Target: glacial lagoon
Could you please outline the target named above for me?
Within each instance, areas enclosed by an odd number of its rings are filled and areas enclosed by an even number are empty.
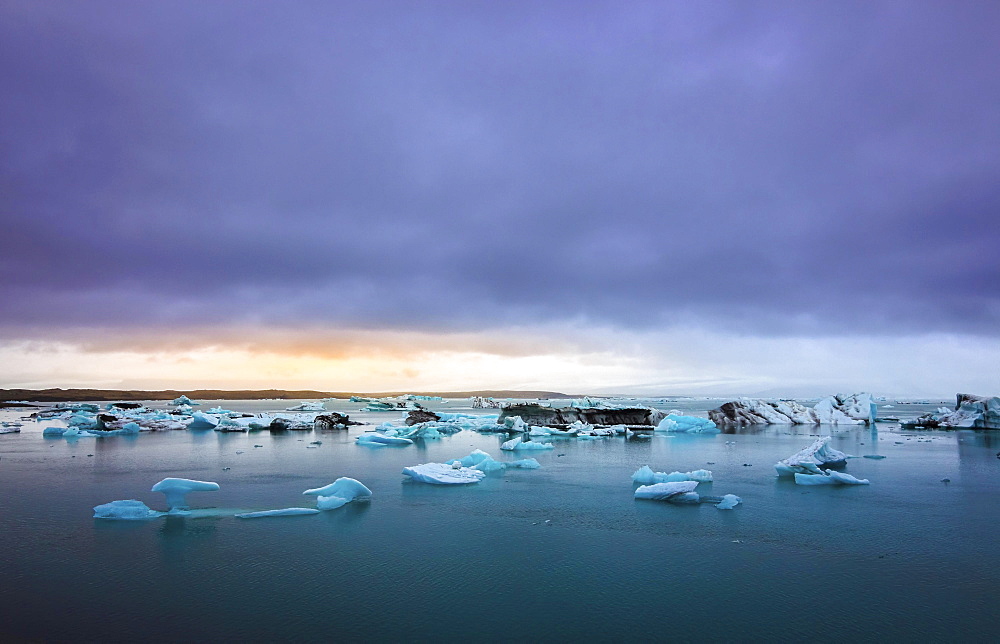
[[[945,641],[998,639],[1000,628],[991,614],[1000,596],[1000,562],[994,540],[1000,520],[1000,431],[903,431],[895,422],[866,426],[754,426],[717,434],[659,435],[650,438],[554,439],[555,449],[530,453],[542,468],[490,474],[475,486],[435,486],[410,482],[400,473],[405,466],[455,459],[481,448],[500,461],[515,458],[498,450],[506,436],[466,431],[404,447],[373,448],[355,445],[355,438],[399,413],[358,413],[362,404],[337,401],[325,405],[369,424],[342,431],[224,433],[192,430],[70,440],[40,434],[53,421],[25,421],[20,434],[0,435],[0,540],[4,553],[0,577],[0,628],[5,640],[88,641],[433,641],[454,637],[479,641],[617,641],[633,637],[662,641],[810,640],[815,641]],[[709,469],[715,481],[697,486],[702,495],[738,494],[744,503],[727,512],[708,505],[680,506],[633,499],[632,473],[645,464],[662,472]],[[846,473],[872,481],[870,486],[806,487],[776,476],[773,465],[823,436],[832,435],[831,447],[859,458],[849,459]],[[131,498],[163,511],[163,497],[149,488],[167,476],[219,482],[219,491],[190,493],[190,506],[213,512],[135,522],[93,519],[94,505]],[[240,521],[235,513],[314,505],[315,499],[301,493],[347,476],[372,489],[372,500],[314,515]],[[290,401],[202,401],[250,413],[282,410]],[[665,400],[656,406],[701,416],[719,400]],[[495,410],[471,410],[467,399],[425,403],[430,409],[485,414]],[[897,405],[893,414],[912,418],[939,405]],[[26,411],[0,411],[0,421],[18,420]]]

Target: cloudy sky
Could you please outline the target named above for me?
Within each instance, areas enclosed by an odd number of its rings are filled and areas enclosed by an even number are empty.
[[[574,393],[817,394],[863,389],[890,395],[1000,394],[1000,3],[988,1],[648,2],[333,2],[0,0],[0,386],[291,387],[362,391],[537,387]]]

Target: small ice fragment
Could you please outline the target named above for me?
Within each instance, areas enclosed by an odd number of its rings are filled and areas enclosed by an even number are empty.
[[[634,498],[664,501],[675,503],[679,502],[688,503],[692,501],[690,495],[698,496],[694,491],[699,482],[693,481],[679,481],[677,482],[665,482],[641,486],[635,490]],[[696,498],[694,502],[698,502]]]
[[[270,517],[297,516],[302,515],[318,514],[319,510],[311,508],[292,507],[288,508],[237,514],[235,515],[237,518],[246,519]]]
[[[535,441],[524,441],[520,436],[501,444],[500,449],[505,451],[524,450],[543,450],[554,449],[554,445],[547,443],[543,443]]]
[[[868,454],[870,455],[865,455],[862,457],[869,459],[873,459],[877,460],[886,458],[886,456],[877,454]]]
[[[723,500],[716,507],[720,510],[731,510],[737,505],[741,503],[741,498],[735,495],[731,494],[727,494],[723,496]]]

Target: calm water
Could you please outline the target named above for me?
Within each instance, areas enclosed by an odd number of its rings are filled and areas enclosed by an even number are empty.
[[[480,447],[502,461],[501,437],[466,432],[408,447],[372,449],[353,444],[365,426],[347,432],[270,434],[176,431],[68,442],[39,435],[45,422],[25,425],[20,435],[0,435],[0,539],[4,554],[0,577],[0,632],[5,640],[432,641],[443,637],[488,641],[616,641],[633,636],[657,641],[747,641],[779,638],[816,641],[997,640],[1000,629],[992,615],[1000,595],[1000,569],[994,534],[1000,522],[1000,434],[988,432],[901,432],[895,424],[862,429],[763,427],[732,434],[557,442],[554,451],[535,454],[543,469],[492,475],[473,487],[441,487],[407,483],[399,472],[406,465],[461,457]],[[123,522],[93,520],[93,505],[131,497],[163,510],[162,496],[147,490],[166,475],[218,481],[220,492],[191,494],[191,506],[227,512],[314,505],[301,491],[349,475],[373,489],[373,502],[312,516],[250,520],[230,516]],[[821,432],[834,434],[834,447],[852,455],[884,453],[885,460],[851,459],[846,472],[872,481],[870,486],[807,489],[776,478],[772,464],[806,446]],[[732,512],[632,500],[631,472],[647,463],[657,471],[711,469],[716,482],[698,486],[701,494],[737,493],[745,502]],[[337,403],[326,407],[352,411],[352,417],[375,422],[397,419],[397,414],[356,414],[359,404]],[[227,409],[271,411],[288,403],[223,401]],[[685,401],[664,405],[702,413],[717,401]],[[934,405],[885,410],[906,417]],[[464,401],[430,405],[460,411]]]

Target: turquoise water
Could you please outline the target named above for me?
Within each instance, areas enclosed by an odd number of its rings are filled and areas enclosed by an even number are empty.
[[[992,618],[1000,581],[994,534],[1000,518],[1000,436],[991,432],[901,432],[895,424],[868,428],[758,427],[731,434],[557,442],[552,452],[533,453],[543,468],[492,475],[478,485],[453,488],[407,483],[402,466],[461,457],[478,447],[505,461],[498,436],[465,432],[403,448],[364,448],[353,443],[366,426],[348,432],[231,434],[179,431],[75,441],[41,438],[43,423],[26,425],[21,434],[0,436],[0,535],[4,556],[0,579],[0,628],[5,640],[429,641],[451,636],[484,641],[616,641],[632,636],[661,641],[743,641],[784,638],[832,641],[997,639],[1000,629]],[[871,486],[808,489],[774,477],[773,463],[810,444],[819,433],[834,435],[833,447],[853,455],[883,453],[885,460],[850,459],[846,472],[871,480]],[[139,523],[93,520],[93,505],[132,497],[162,510],[162,496],[147,490],[166,475],[218,481],[220,492],[191,494],[191,507],[218,509],[212,518],[171,518]],[[738,494],[745,503],[730,512],[633,500],[630,474],[646,463],[658,471],[711,469],[716,482],[698,486],[701,494]],[[245,521],[230,516],[236,511],[313,505],[301,492],[342,476],[356,477],[373,490],[373,501],[318,515]],[[250,411],[275,410],[292,403],[224,401],[227,408]],[[327,404],[374,423],[397,418],[395,414],[357,415],[358,404]],[[667,405],[701,413],[716,402],[694,400]],[[449,402],[442,407],[459,410],[464,403]]]

